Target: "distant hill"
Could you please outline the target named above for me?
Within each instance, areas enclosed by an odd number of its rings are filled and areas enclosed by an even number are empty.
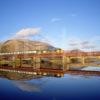
[[[70,50],[71,53],[80,53],[85,52],[79,49],[73,49],[75,50]]]
[[[47,43],[42,42],[38,41],[35,41],[23,39],[11,39],[13,40],[8,40],[1,44],[0,45],[0,51],[4,53],[6,52],[10,52],[23,51],[39,50],[55,50],[56,48]]]

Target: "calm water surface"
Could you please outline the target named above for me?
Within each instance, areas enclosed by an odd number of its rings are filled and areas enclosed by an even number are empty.
[[[37,78],[21,80],[17,79],[13,80],[9,79],[3,75],[3,79],[1,76],[0,81],[0,100],[33,100],[100,100],[100,76],[95,76],[77,75],[66,74],[62,77],[54,77],[49,76],[37,77]]]

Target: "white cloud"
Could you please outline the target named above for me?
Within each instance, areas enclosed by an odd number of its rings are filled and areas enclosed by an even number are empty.
[[[39,33],[41,29],[42,28],[25,28],[23,29],[22,29],[16,33],[15,37],[20,38],[18,37],[24,38],[22,37],[27,37],[32,36]]]
[[[86,49],[94,49],[96,47],[96,43],[95,45],[92,41],[84,41],[80,43],[81,47],[81,48]]]
[[[79,38],[73,37],[70,39],[68,39],[68,43],[70,47],[71,45],[73,48],[76,47],[80,47],[80,44],[81,40]]]
[[[62,20],[59,18],[52,18],[51,21],[52,23],[57,22]]]
[[[69,39],[68,44],[69,44],[69,48],[72,49],[78,49],[91,50],[100,50],[99,46],[97,45],[96,40],[94,42],[92,38],[92,40],[84,40],[77,38],[72,38],[74,39]]]

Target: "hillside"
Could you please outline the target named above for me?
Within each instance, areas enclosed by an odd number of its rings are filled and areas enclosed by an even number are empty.
[[[49,44],[43,42],[37,41],[28,40],[22,39],[11,39],[13,40],[8,40],[1,44],[3,45],[0,45],[0,51],[4,53],[5,52],[10,52],[21,51],[25,51],[38,50],[52,50],[57,49]]]

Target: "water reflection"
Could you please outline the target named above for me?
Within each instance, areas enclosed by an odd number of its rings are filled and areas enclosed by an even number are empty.
[[[32,92],[40,92],[41,91],[40,86],[40,85],[33,83],[35,84],[28,83],[30,82],[22,81],[13,81],[13,84],[18,88],[23,91]]]
[[[20,73],[12,71],[13,72],[5,71],[0,71],[0,77],[9,79],[10,80],[24,80],[22,81],[26,80],[37,79],[43,77],[40,75],[36,75],[28,74]]]
[[[59,66],[56,70],[54,65],[53,67],[52,65],[52,68],[48,67],[36,69],[33,69],[31,66],[30,68],[26,67],[17,68],[7,67],[9,66],[5,67],[0,67],[0,77],[4,77],[10,80],[24,80],[39,79],[45,77],[43,76],[52,77],[64,77],[64,74],[78,75],[87,76],[92,76],[97,75],[95,76],[100,76],[100,67],[92,66],[84,66],[80,64],[69,64],[66,66],[71,68],[69,69],[63,68],[63,66],[59,68]]]
[[[42,69],[40,70],[39,70],[34,73],[22,73],[18,71],[19,72],[11,71],[0,71],[0,99],[3,100],[7,99],[12,100],[18,100],[22,99],[29,100],[93,100],[98,100],[100,99],[100,88],[99,90],[100,84],[100,77],[96,75],[95,77],[93,73],[91,74],[87,74],[83,71],[75,71],[77,70],[71,71],[66,71],[66,72],[63,70],[52,70]],[[98,97],[99,99],[97,99]],[[94,76],[91,76],[92,75]],[[2,98],[4,99],[1,99]]]

